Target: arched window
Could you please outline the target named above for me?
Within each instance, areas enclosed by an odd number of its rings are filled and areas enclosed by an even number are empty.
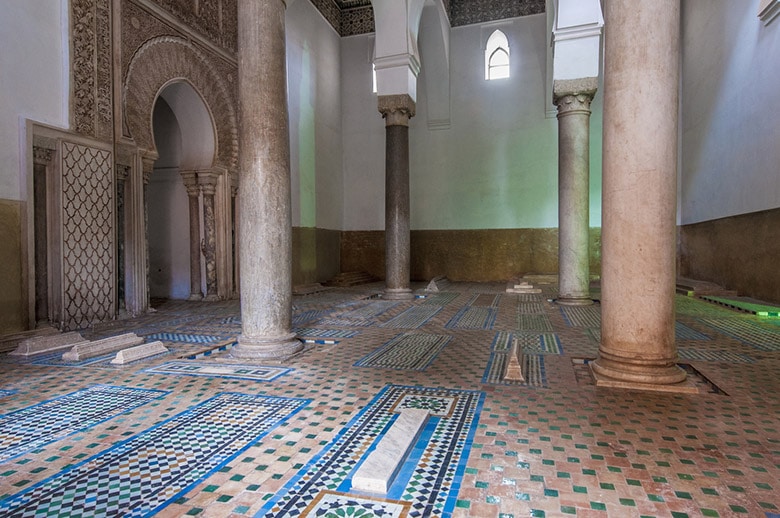
[[[491,35],[487,41],[485,52],[485,80],[491,80],[509,78],[510,76],[509,46],[507,37],[502,31],[497,29]]]

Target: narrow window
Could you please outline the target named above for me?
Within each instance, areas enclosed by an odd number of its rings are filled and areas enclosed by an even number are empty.
[[[487,40],[485,52],[485,80],[492,80],[506,78],[510,78],[509,45],[506,35],[500,30],[495,30]]]
[[[372,91],[375,95],[378,91],[377,82],[377,77],[375,64],[372,63]]]

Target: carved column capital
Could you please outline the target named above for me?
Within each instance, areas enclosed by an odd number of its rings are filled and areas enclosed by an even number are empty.
[[[188,196],[193,197],[197,197],[200,192],[200,188],[198,180],[198,174],[194,171],[181,171],[180,174],[187,192]]]
[[[131,166],[122,164],[116,164],[116,181],[123,182],[127,180],[130,174]]]
[[[33,154],[34,164],[39,165],[47,165],[51,162],[54,151],[55,150],[47,148],[35,146],[33,148]]]
[[[204,195],[215,195],[216,191],[217,182],[220,175],[219,173],[212,171],[208,171],[204,172],[197,172],[197,180],[200,187]]]
[[[141,156],[142,165],[143,181],[144,185],[148,185],[152,172],[153,174],[154,164],[158,156]]]
[[[558,107],[558,118],[572,113],[583,112],[590,114],[590,105],[596,92],[598,85],[598,78],[593,77],[567,80],[555,80],[553,84],[553,103]]]
[[[378,109],[386,121],[386,126],[408,126],[410,118],[414,117],[416,110],[416,104],[408,94],[400,94],[396,95],[384,95],[378,97]]]

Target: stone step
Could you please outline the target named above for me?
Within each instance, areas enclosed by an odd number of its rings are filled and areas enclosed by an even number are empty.
[[[401,410],[400,414],[387,432],[380,440],[375,449],[371,452],[352,477],[352,488],[361,491],[378,494],[387,494],[397,474],[411,449],[417,440],[428,418],[429,412],[423,409],[406,408]]]
[[[153,356],[169,352],[169,350],[159,341],[153,341],[155,342],[145,343],[118,351],[114,359],[112,359],[110,363],[116,365],[121,365]]]
[[[77,332],[68,332],[66,333],[56,334],[34,337],[25,339],[20,342],[15,350],[9,353],[9,355],[18,356],[29,356],[58,350],[70,347],[82,343],[89,343]]]
[[[133,333],[128,333],[120,335],[114,336],[94,341],[76,344],[71,350],[63,354],[62,359],[66,361],[74,362],[115,352],[119,350],[140,344],[144,342],[144,338],[138,336]]]

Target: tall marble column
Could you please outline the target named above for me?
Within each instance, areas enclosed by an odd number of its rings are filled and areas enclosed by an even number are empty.
[[[233,356],[264,359],[289,357],[303,348],[302,343],[296,339],[292,327],[292,232],[289,135],[286,88],[285,4],[284,0],[238,0],[238,67],[240,170],[240,277],[242,330],[237,346],[232,349]]]
[[[202,300],[207,301],[214,301],[219,300],[217,284],[216,238],[215,198],[218,175],[210,172],[198,172],[198,181],[203,197],[203,213],[204,235],[202,250],[205,259],[206,279],[206,293]]]
[[[605,4],[605,54],[602,228],[602,338],[598,359],[591,366],[599,384],[664,389],[685,379],[685,373],[676,365],[675,318],[676,191],[680,10],[680,0],[658,0],[651,2],[636,2],[632,0],[611,0]]]
[[[387,299],[401,300],[414,298],[410,288],[410,202],[409,169],[409,138],[408,131],[409,119],[415,115],[415,103],[408,94],[378,96],[379,110],[386,122],[386,181],[385,192],[386,288],[383,296]]]
[[[555,80],[553,88],[553,99],[558,109],[559,229],[558,251],[559,265],[559,296],[555,302],[566,305],[588,305],[593,303],[589,289],[589,157],[590,147],[589,134],[590,105],[598,85],[598,79],[594,77],[571,80]]]
[[[203,299],[201,280],[200,220],[200,187],[198,183],[198,176],[196,172],[192,171],[180,172],[188,195],[189,211],[190,273],[190,295],[188,300],[193,301],[199,301]]]

